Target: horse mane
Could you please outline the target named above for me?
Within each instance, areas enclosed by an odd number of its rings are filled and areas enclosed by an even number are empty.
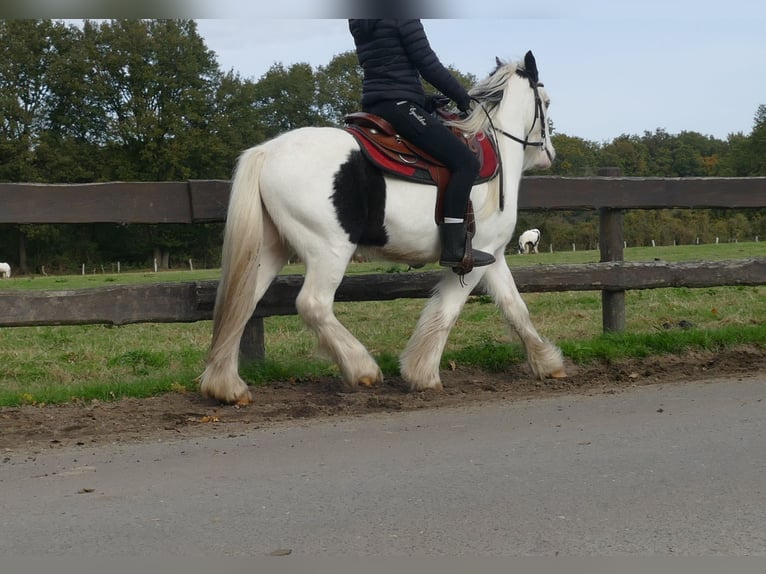
[[[454,126],[470,137],[489,131],[491,127],[491,118],[495,110],[499,106],[510,78],[515,74],[525,75],[523,64],[513,62],[504,62],[496,57],[496,68],[485,78],[468,90],[469,96],[479,101],[481,105],[474,105],[468,116],[463,119],[444,122],[450,126]],[[488,195],[484,204],[478,207],[475,214],[478,220],[490,216],[497,208],[500,198],[500,177],[494,177],[487,184]]]
[[[523,66],[515,62],[503,62],[497,58],[497,68],[489,75],[467,91],[470,96],[479,101],[482,105],[475,105],[465,119],[451,121],[446,123],[458,128],[470,136],[474,136],[490,128],[490,117],[501,101],[508,82],[515,73],[523,73]]]

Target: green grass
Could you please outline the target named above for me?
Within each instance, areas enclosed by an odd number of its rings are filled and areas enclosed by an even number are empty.
[[[711,330],[691,329],[679,331],[662,331],[647,333],[606,334],[587,341],[565,341],[560,344],[564,354],[576,363],[584,364],[596,361],[612,361],[628,357],[642,358],[660,355],[682,354],[691,350],[719,351],[744,344],[750,344],[766,348],[766,325],[753,325],[741,326],[737,325]]]
[[[95,325],[64,327],[25,327],[0,329],[0,358],[4,367],[0,377],[0,405],[15,405],[23,403],[58,403],[78,399],[88,400],[93,399],[108,400],[122,396],[143,397],[169,391],[197,388],[194,380],[204,359],[205,347],[209,339],[209,325],[201,323],[191,325],[147,324],[118,327]]]
[[[624,260],[629,261],[652,261],[656,259],[669,262],[702,260],[706,261],[766,257],[766,241],[753,242],[669,246],[647,247],[629,247],[624,250]],[[577,251],[541,252],[537,254],[518,256],[511,256],[507,258],[510,265],[559,264],[565,263],[569,264],[598,262],[600,258],[599,250],[583,250]]]
[[[205,269],[207,270],[183,271],[139,272],[74,275],[66,275],[62,276],[54,275],[45,276],[35,275],[24,275],[14,276],[10,280],[0,281],[0,289],[37,290],[68,290],[139,284],[165,282],[176,282],[219,279],[220,275],[220,269]]]
[[[144,397],[167,392],[195,392],[210,337],[210,321],[187,324],[143,324],[115,327],[102,325],[0,328],[0,405],[58,403],[76,400],[109,400],[123,396]],[[717,350],[745,343],[766,348],[766,286],[695,289],[681,288],[626,292],[626,334],[602,335],[600,291],[523,294],[538,332],[560,345],[566,356],[576,363],[683,353],[691,349]],[[523,350],[488,297],[474,297],[469,300],[448,340],[442,364],[470,365],[496,371],[523,361]],[[425,300],[402,300],[385,302],[337,303],[336,315],[377,358],[386,376],[398,374],[397,359],[416,323]],[[265,318],[267,361],[242,370],[245,379],[256,384],[274,380],[300,380],[320,376],[338,376],[338,368],[316,353],[314,338],[295,315]],[[73,289],[155,281],[186,281],[218,278],[219,270],[54,277],[16,277],[0,283],[0,289]],[[626,259],[635,261],[659,258],[665,261],[727,259],[766,256],[766,242],[715,245],[626,249]],[[516,256],[508,256],[512,266],[598,261],[597,251]],[[407,267],[373,262],[350,265],[350,272],[364,273],[407,272]],[[290,265],[285,273],[301,273],[302,266]],[[677,323],[688,321],[695,327],[681,330]]]

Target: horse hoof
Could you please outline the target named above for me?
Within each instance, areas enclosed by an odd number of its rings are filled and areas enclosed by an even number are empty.
[[[235,401],[235,405],[238,406],[244,406],[249,405],[252,401],[252,395],[251,393],[248,389],[244,394]]]
[[[551,378],[559,379],[563,378],[567,377],[566,371],[564,369],[560,369],[556,371],[555,371],[548,376]]]
[[[438,392],[445,390],[441,381],[437,381],[429,384],[415,385],[410,385],[410,392],[427,392],[429,391]]]
[[[365,387],[369,388],[373,386],[378,382],[376,378],[368,376],[366,376],[359,379],[358,384]]]

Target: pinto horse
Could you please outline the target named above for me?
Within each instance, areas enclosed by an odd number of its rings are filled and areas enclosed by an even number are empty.
[[[521,234],[518,241],[518,250],[519,254],[538,253],[538,246],[541,238],[541,234],[539,230],[535,228],[533,229],[528,229]]]
[[[292,130],[242,153],[233,176],[222,254],[222,272],[215,303],[212,340],[200,382],[201,394],[223,402],[244,404],[253,400],[249,389],[238,373],[239,344],[245,327],[256,306],[291,254],[295,252],[306,265],[305,280],[295,302],[298,313],[318,338],[318,345],[336,362],[348,389],[380,383],[384,376],[368,350],[338,321],[333,311],[334,295],[356,250],[361,248],[369,255],[416,265],[437,261],[440,253],[439,231],[434,216],[437,186],[413,182],[383,172],[365,158],[356,139],[346,130],[330,127],[308,127]],[[468,117],[451,122],[467,135],[484,134],[495,141],[501,166],[497,177],[473,187],[471,195],[476,225],[473,247],[495,255],[496,262],[461,275],[445,269],[400,358],[400,374],[413,390],[442,389],[440,361],[449,334],[469,294],[480,283],[493,298],[508,323],[522,341],[533,374],[540,378],[565,376],[561,350],[538,334],[504,257],[504,249],[511,240],[517,217],[517,195],[523,170],[550,167],[555,156],[547,118],[549,99],[539,79],[535,57],[528,51],[523,62],[507,63],[496,59],[496,70],[468,91],[476,103]]]

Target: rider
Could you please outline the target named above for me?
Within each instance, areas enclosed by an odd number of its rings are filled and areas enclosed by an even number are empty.
[[[496,261],[492,254],[473,249],[464,219],[472,186],[480,167],[474,153],[437,119],[425,110],[426,97],[420,76],[456,103],[463,114],[469,112],[471,100],[469,94],[438,58],[432,49],[420,20],[404,20],[384,19],[370,20],[350,19],[349,28],[354,38],[358,60],[364,71],[362,102],[363,111],[383,117],[396,129],[397,133],[447,166],[451,174],[445,193],[443,209],[444,223],[440,225],[441,252],[440,265],[454,268],[459,273],[467,272],[474,266],[488,265]]]

